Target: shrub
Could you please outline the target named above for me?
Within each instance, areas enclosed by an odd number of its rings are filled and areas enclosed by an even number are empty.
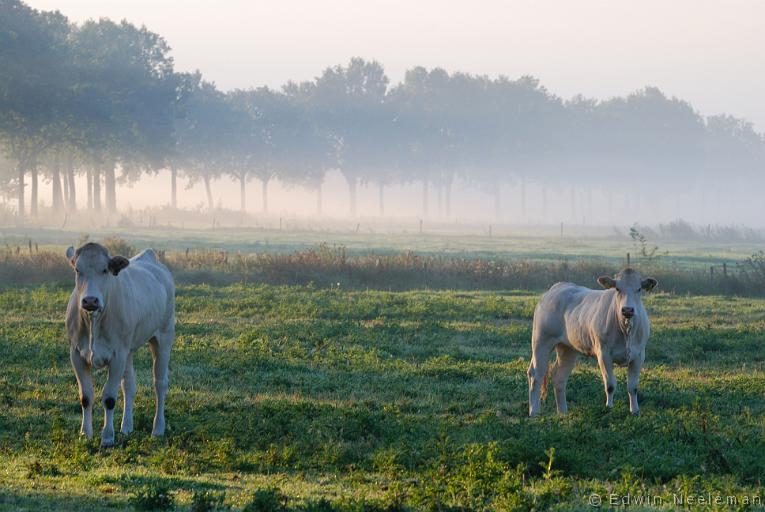
[[[273,488],[261,489],[256,490],[250,502],[244,507],[243,512],[281,512],[287,510],[287,498],[279,489]]]
[[[154,483],[143,487],[135,492],[130,501],[137,509],[144,510],[170,510],[174,508],[174,498],[170,491],[170,489],[165,483]]]
[[[225,510],[228,508],[224,506],[225,493],[218,493],[207,490],[195,491],[192,498],[191,511],[194,512],[213,512],[217,510]]]

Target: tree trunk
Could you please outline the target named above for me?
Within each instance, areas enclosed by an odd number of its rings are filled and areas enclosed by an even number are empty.
[[[357,177],[346,177],[349,188],[349,204],[350,216],[354,218],[357,216]]]
[[[246,210],[246,173],[242,173],[239,177],[240,181],[240,211],[245,214]]]
[[[379,196],[379,215],[380,217],[384,217],[384,185],[381,181],[379,184],[378,194]]]
[[[31,187],[30,208],[30,212],[31,216],[36,217],[38,213],[38,170],[35,164],[31,169],[31,176],[32,180]]]
[[[87,207],[88,211],[92,211],[94,207],[93,192],[93,174],[92,169],[86,169],[87,191]]]
[[[262,179],[262,213],[267,215],[268,211],[268,187],[269,179],[265,178],[266,179]]]
[[[440,182],[436,184],[437,188],[437,214],[440,219],[443,214],[443,184]]]
[[[205,185],[206,195],[207,195],[208,207],[209,210],[213,210],[213,198],[211,190],[210,180],[210,176],[204,176],[203,179]]]
[[[453,175],[449,174],[449,175],[444,186],[445,188],[445,213],[447,220],[451,218],[451,192],[453,180]]]
[[[58,154],[55,154],[52,170],[52,207],[54,212],[61,212],[63,205],[63,195],[61,177],[61,171]]]
[[[177,168],[173,165],[170,170],[171,172],[171,206],[173,209],[177,209]]]
[[[115,167],[113,163],[106,166],[104,174],[105,196],[105,205],[108,212],[112,213],[116,212],[116,190]]]
[[[19,217],[25,217],[25,172],[26,174],[25,164],[20,161],[17,166],[18,180],[17,194],[18,204],[18,213]]]
[[[317,193],[316,212],[317,216],[321,216],[323,212],[322,209],[322,184],[319,184],[316,191]]]
[[[68,183],[68,194],[66,197],[67,206],[68,210],[73,212],[77,210],[76,197],[76,189],[73,164],[71,155],[67,155],[65,162],[65,179]]]
[[[93,210],[97,212],[101,210],[101,193],[100,172],[98,168],[93,168],[92,171],[93,200]]]
[[[427,218],[429,214],[429,205],[428,201],[429,197],[429,182],[427,178],[423,179],[422,198],[422,214],[423,218]]]
[[[69,200],[70,196],[69,189],[69,181],[67,171],[65,167],[62,170],[62,179],[63,191],[62,189],[64,207],[68,212],[69,206]]]

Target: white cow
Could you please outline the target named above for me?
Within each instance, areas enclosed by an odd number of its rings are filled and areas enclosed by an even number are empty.
[[[103,246],[93,243],[87,243],[75,251],[72,247],[67,248],[66,255],[76,272],[75,286],[69,301],[66,316],[66,327],[70,342],[70,358],[77,378],[83,417],[81,432],[89,438],[93,435],[92,416],[94,393],[91,369],[108,366],[108,375],[102,397],[105,414],[101,440],[101,447],[114,446],[113,414],[119,385],[121,380],[124,403],[121,432],[128,435],[133,429],[133,403],[136,387],[132,356],[134,351],[148,342],[153,358],[153,375],[156,398],[156,406],[152,435],[163,436],[165,429],[164,406],[168,385],[168,363],[175,332],[175,289],[171,273],[158,259],[153,250],[146,250],[129,260],[121,256],[111,257]]]
[[[578,353],[597,358],[606,392],[606,407],[612,407],[616,380],[613,373],[613,363],[628,366],[628,391],[631,414],[638,414],[637,390],[640,371],[645,358],[645,350],[650,331],[649,319],[641,300],[641,292],[651,290],[659,283],[651,277],[643,279],[638,271],[627,267],[613,278],[606,276],[599,277],[598,282],[606,290],[593,290],[570,283],[556,283],[541,299],[534,312],[532,336],[532,357],[528,371],[529,393],[529,414],[533,417],[540,413],[540,400],[546,393],[548,363],[551,352],[555,347],[557,359],[551,371],[558,413],[567,413],[566,382],[576,363]]]

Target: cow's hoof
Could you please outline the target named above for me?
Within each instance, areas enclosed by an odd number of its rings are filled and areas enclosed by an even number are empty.
[[[101,442],[100,447],[105,449],[114,447],[115,444],[114,439],[108,440],[102,439]]]

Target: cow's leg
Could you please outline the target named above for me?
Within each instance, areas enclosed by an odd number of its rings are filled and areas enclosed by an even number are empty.
[[[606,406],[610,408],[613,407],[613,397],[616,387],[616,380],[613,371],[613,363],[610,358],[600,354],[598,357],[598,361],[604,384],[606,395]]]
[[[92,376],[90,368],[73,345],[70,349],[70,359],[77,379],[79,390],[79,396],[82,412],[81,434],[83,434],[90,440],[93,434],[92,415],[94,396],[94,388]]]
[[[558,413],[563,414],[567,413],[566,387],[567,381],[576,363],[577,357],[576,351],[567,346],[559,343],[556,347],[557,358],[552,379],[553,383],[557,409]]]
[[[630,412],[634,415],[638,414],[639,410],[637,395],[639,378],[643,362],[644,362],[644,352],[642,354],[630,362],[628,366],[628,389]]]
[[[128,356],[124,353],[117,352],[109,363],[107,380],[103,390],[102,399],[104,410],[104,422],[101,437],[101,447],[110,447],[114,445],[114,435],[113,418],[115,405],[120,383],[125,372],[125,368]]]
[[[135,373],[133,363],[133,355],[132,351],[127,357],[124,374],[122,379],[123,407],[123,413],[120,432],[124,434],[130,434],[133,430],[133,406],[136,389]]]
[[[541,402],[540,400],[543,382],[544,382],[549,363],[549,359],[552,348],[546,339],[539,337],[535,337],[532,341],[532,353],[531,362],[527,373],[529,386],[529,417],[536,417],[541,411]]]
[[[156,399],[156,403],[155,414],[152,433],[153,436],[163,436],[165,432],[165,422],[164,409],[166,396],[169,384],[169,358],[174,336],[174,327],[165,332],[159,333],[148,342],[150,347],[153,359],[153,376]]]

